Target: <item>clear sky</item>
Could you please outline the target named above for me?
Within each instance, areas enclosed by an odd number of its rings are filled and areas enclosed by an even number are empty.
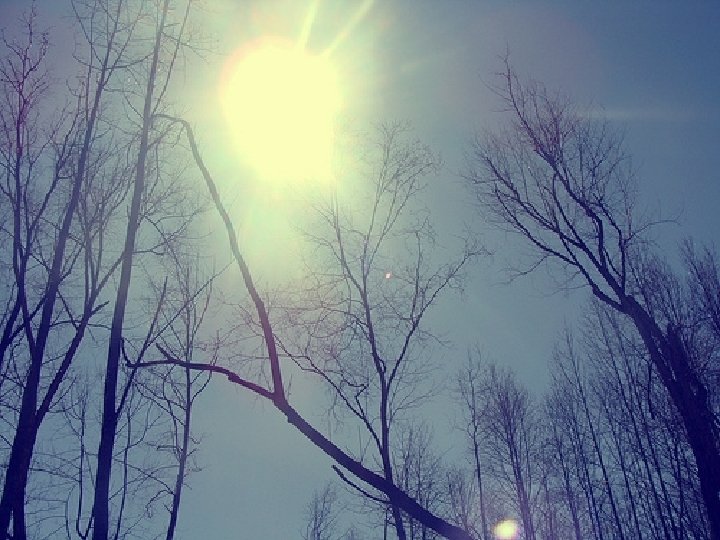
[[[307,51],[326,54],[335,71],[342,96],[337,115],[343,125],[365,127],[376,120],[410,120],[421,137],[443,155],[446,168],[430,188],[430,207],[442,233],[449,233],[466,223],[477,230],[496,254],[472,271],[463,302],[441,306],[433,319],[455,344],[442,354],[451,361],[464,359],[465,348],[477,344],[498,362],[511,365],[525,382],[541,392],[552,347],[564,321],[573,319],[583,296],[548,293],[542,274],[504,286],[502,268],[517,255],[512,240],[490,230],[479,220],[458,175],[472,134],[498,125],[500,104],[489,90],[506,49],[517,72],[566,91],[578,101],[603,111],[626,135],[627,148],[637,166],[642,202],[666,216],[679,218],[679,224],[665,227],[657,241],[671,252],[677,240],[690,235],[703,242],[717,242],[720,215],[720,1],[460,1],[413,1],[204,0],[194,24],[216,49],[202,61],[190,57],[176,80],[174,100],[196,128],[208,162],[226,197],[256,237],[246,238],[251,260],[261,274],[283,264],[265,253],[269,237],[287,242],[291,235],[284,227],[302,211],[289,202],[282,206],[259,187],[234,183],[255,174],[248,163],[226,156],[231,129],[224,120],[218,88],[227,58],[267,37],[294,41],[304,36]],[[182,539],[300,539],[303,509],[312,492],[333,476],[326,459],[270,409],[218,378],[197,404],[195,426],[203,441],[197,459],[203,470],[192,477],[183,501],[179,529]],[[69,12],[62,0],[37,1],[38,11],[61,32]],[[0,0],[0,25],[5,25],[26,2]],[[313,388],[298,382],[295,397],[312,405],[322,401]],[[60,40],[54,40],[54,54],[70,53]],[[428,417],[430,422],[445,423],[444,411]],[[284,208],[285,215],[267,218],[272,208]],[[310,12],[313,25],[305,28]]]

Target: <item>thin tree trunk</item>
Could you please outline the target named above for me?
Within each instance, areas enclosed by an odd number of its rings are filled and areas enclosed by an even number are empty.
[[[191,370],[185,367],[185,403],[182,442],[180,452],[180,457],[173,495],[169,524],[167,529],[166,540],[173,540],[177,523],[184,480],[190,440],[191,406],[192,401],[191,374]]]
[[[95,489],[92,514],[93,518],[93,540],[108,540],[109,528],[110,483],[112,470],[113,454],[119,412],[116,408],[118,379],[123,336],[123,326],[131,279],[136,236],[139,225],[142,198],[145,187],[145,169],[148,150],[149,133],[152,120],[152,106],[161,42],[170,0],[165,0],[163,6],[155,38],[152,60],[148,77],[143,112],[143,122],[138,153],[133,191],[122,258],[121,270],[110,333],[104,386],[102,422],[98,453]]]
[[[613,492],[599,440],[595,429],[593,426],[593,420],[590,414],[588,403],[576,366],[575,367],[575,374],[580,396],[594,448],[601,471],[611,509],[618,533],[621,540],[625,540],[623,526],[619,516]]]
[[[573,449],[580,463],[584,481],[582,486],[587,501],[591,524],[594,532],[594,536],[600,540],[604,539],[602,524],[599,514],[586,453],[581,439],[581,435],[576,416],[574,414],[570,420],[572,423],[572,434],[575,436],[570,440],[574,447]]]
[[[629,505],[635,528],[637,539],[642,536],[640,528],[639,520],[637,515],[635,497],[631,487],[631,483],[628,472],[628,465],[626,461],[625,453],[619,431],[617,430],[613,421],[613,417],[606,400],[602,400],[607,419],[618,456],[619,464],[621,470]]]
[[[626,375],[623,379],[615,359],[616,355],[613,352],[610,338],[603,324],[600,325],[606,347],[610,353],[609,356],[612,367],[619,389],[626,415],[630,420],[633,435],[639,451],[652,497],[665,537],[668,538],[668,533],[655,483],[655,479],[650,468],[646,449],[640,433],[637,418],[639,416],[649,446],[652,450],[653,443],[648,426],[645,411],[642,405],[642,399],[639,395],[639,390],[642,386],[635,377],[629,361],[629,353],[620,341],[621,335],[619,327],[611,320],[614,332],[618,338],[620,351],[619,355],[623,360]],[[651,511],[647,518],[653,517]],[[624,468],[622,473],[626,474]],[[626,391],[627,387],[630,396]]]
[[[489,536],[484,499],[484,493],[480,458],[477,437],[477,432],[475,432],[473,436],[473,450],[474,454],[476,477],[478,486],[478,490],[481,518],[481,524],[483,537],[482,540],[489,540]]]
[[[18,297],[22,312],[23,325],[30,355],[30,364],[24,386],[18,422],[7,467],[0,505],[0,538],[8,535],[11,515],[21,500],[23,505],[33,451],[40,425],[37,415],[37,404],[45,349],[51,328],[54,309],[63,275],[66,248],[73,217],[80,201],[81,189],[102,93],[108,81],[108,66],[110,43],[103,61],[98,84],[87,124],[70,195],[57,236],[51,267],[48,274],[46,289],[43,295],[40,321],[36,331],[32,329],[24,276],[19,274],[19,269],[15,268],[17,279]],[[24,537],[24,520],[20,515],[14,523],[13,535],[15,539]],[[20,166],[18,154],[15,173],[19,182]],[[19,241],[19,231],[16,226],[14,243]],[[22,211],[18,204],[14,213]],[[15,219],[21,219],[18,214]]]
[[[382,428],[381,439],[382,445],[381,452],[381,456],[383,467],[383,472],[386,480],[394,485],[394,479],[390,454],[390,430],[387,417],[387,408],[388,404],[386,387],[382,373],[379,373],[382,379],[381,398],[381,422]],[[399,540],[407,540],[407,536],[400,509],[395,504],[391,504],[391,511],[397,535]]]
[[[520,461],[514,441],[508,441],[508,448],[510,452],[510,459],[514,477],[517,496],[521,514],[521,518],[523,522],[524,536],[529,540],[535,540],[535,534],[533,518],[530,509],[528,496],[525,481],[522,473]]]
[[[564,454],[562,442],[557,431],[557,425],[553,422],[552,426],[554,438],[557,446],[558,455],[562,470],[564,486],[575,534],[575,540],[582,540],[581,528],[579,522],[577,506],[570,482],[569,471],[567,467],[568,463]]]

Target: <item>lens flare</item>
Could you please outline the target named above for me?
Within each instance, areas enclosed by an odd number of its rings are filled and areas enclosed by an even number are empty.
[[[494,530],[494,535],[497,540],[514,540],[518,538],[519,529],[518,525],[516,521],[512,519],[507,519],[502,521],[495,525]]]

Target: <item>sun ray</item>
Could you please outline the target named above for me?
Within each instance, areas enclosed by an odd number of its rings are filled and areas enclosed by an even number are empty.
[[[326,56],[330,56],[333,52],[350,34],[353,30],[367,15],[375,2],[374,0],[365,0],[362,4],[339,33],[337,35],[331,44],[327,47],[323,53]]]
[[[301,32],[297,44],[298,48],[302,50],[306,47],[313,25],[315,21],[320,3],[320,0],[313,0],[310,5],[302,26]]]
[[[304,185],[308,182],[323,189],[334,185],[334,169],[341,159],[335,135],[339,115],[347,108],[348,93],[354,87],[347,81],[348,69],[343,65],[332,64],[339,47],[345,48],[360,24],[364,22],[375,4],[375,0],[364,0],[345,14],[338,27],[329,36],[321,30],[321,10],[327,6],[322,0],[307,0],[302,17],[289,29],[276,33],[269,28],[253,41],[244,43],[225,63],[218,90],[223,112],[229,126],[233,148],[240,162],[254,171],[255,177],[271,191],[282,191],[291,186]],[[324,37],[328,46],[317,51],[313,50],[317,31]]]

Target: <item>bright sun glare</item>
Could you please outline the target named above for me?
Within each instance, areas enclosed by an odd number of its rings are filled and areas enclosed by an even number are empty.
[[[494,528],[494,532],[496,540],[514,540],[518,537],[519,529],[518,525],[516,521],[511,519],[507,519],[498,523]]]
[[[276,39],[264,39],[240,51],[227,62],[221,86],[221,101],[237,150],[245,161],[252,166],[263,181],[269,181],[280,185],[290,182],[311,181],[328,181],[331,176],[335,119],[342,103],[336,74],[326,56],[312,55],[296,44]]]

